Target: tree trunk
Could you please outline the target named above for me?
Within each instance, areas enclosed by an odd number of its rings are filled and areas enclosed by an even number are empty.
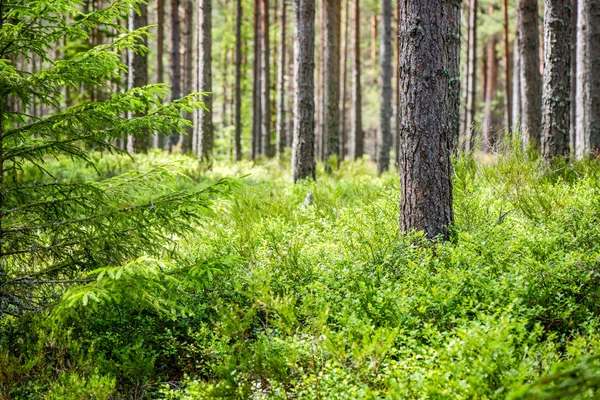
[[[506,132],[510,132],[512,125],[512,106],[511,101],[512,97],[511,88],[511,70],[510,72],[511,64],[510,58],[509,35],[508,4],[508,0],[502,0],[503,24],[503,50],[504,78],[504,127]]]
[[[464,138],[464,150],[468,153],[474,151],[474,124],[475,118],[477,89],[476,91],[477,77],[476,71],[477,69],[477,15],[479,11],[478,6],[478,0],[470,0],[469,5],[468,43],[467,67],[466,68],[467,82],[466,93],[467,91],[466,110],[466,114],[464,128],[465,130],[463,134]]]
[[[570,12],[570,5],[563,0],[545,0],[544,23],[545,50],[544,61],[542,136],[541,140],[543,157],[547,159],[557,156],[568,156],[570,151],[569,144],[570,113],[570,57],[571,53],[570,44],[570,25],[571,21]]]
[[[460,48],[459,16],[460,10],[458,2],[442,2],[435,0],[413,0],[400,2],[399,44],[400,48],[401,119],[400,178],[401,184],[400,231],[423,231],[428,238],[440,237],[448,239],[449,227],[453,222],[451,168],[450,158],[452,142],[458,133],[459,94],[455,88],[450,89],[458,76],[449,76],[453,73],[458,73],[458,60]],[[445,75],[438,71],[449,71]]]
[[[519,28],[519,50],[520,64],[522,113],[521,118],[521,127],[523,135],[524,145],[539,148],[540,144],[541,120],[541,83],[539,49],[538,6],[537,0],[517,0],[517,8]]]
[[[254,59],[253,82],[253,114],[252,137],[252,144],[251,159],[256,159],[261,152],[261,129],[262,125],[261,120],[262,113],[261,112],[261,41],[262,43],[261,34],[261,0],[254,0]]]
[[[352,114],[351,133],[349,151],[349,157],[354,160],[363,156],[364,150],[364,137],[362,129],[362,111],[361,88],[361,72],[360,65],[361,61],[360,52],[360,0],[354,0],[354,27],[353,56],[352,107]]]
[[[570,113],[570,130],[569,134],[570,150],[570,154],[574,155],[576,147],[576,110],[577,106],[576,101],[576,94],[577,62],[577,30],[578,0],[570,0],[571,10],[571,32],[570,43],[571,49],[570,54],[571,58],[570,69],[570,102],[571,106]]]
[[[579,0],[578,7],[577,58],[577,80],[576,95],[577,99],[576,118],[576,153],[579,158],[587,155],[591,152],[597,152],[600,148],[600,0]]]
[[[483,140],[482,147],[483,152],[488,153],[493,149],[496,143],[496,136],[497,128],[495,125],[495,117],[494,102],[497,92],[498,68],[498,59],[496,51],[497,40],[495,36],[492,36],[488,42],[487,47],[487,72],[485,77],[486,81],[486,91],[484,117],[482,127]]]
[[[324,134],[326,141],[326,168],[331,167],[327,162],[329,157],[339,155],[340,111],[339,107],[340,99],[340,86],[339,82],[340,74],[340,34],[341,0],[324,0],[324,35],[325,39],[324,54],[324,109],[325,113],[324,124],[325,129]],[[339,167],[339,158],[338,163],[337,167]]]
[[[400,60],[399,55],[399,43],[396,34],[394,34],[393,37],[393,43],[395,54],[395,78],[394,82],[395,90],[395,137],[394,150],[395,156],[394,163],[397,168],[399,165],[400,133],[400,85],[399,64]],[[395,16],[395,24],[392,32],[396,33],[399,25],[399,1],[396,1]]]
[[[198,17],[197,21],[198,29],[198,92],[212,92],[212,69],[211,65],[212,61],[212,39],[211,35],[212,25],[212,11],[211,0],[198,0]],[[198,117],[198,158],[209,163],[212,159],[214,142],[212,112],[207,112],[200,109]],[[212,94],[203,98],[207,108],[212,111]]]
[[[314,154],[314,130],[315,126],[314,115],[315,109],[314,86],[314,70],[315,66],[314,51],[315,39],[314,35],[315,11],[315,1],[294,0],[294,11],[295,17],[294,40],[295,57],[294,70],[295,94],[294,117],[295,115],[293,148],[292,153],[292,178],[294,182],[308,178],[316,179],[316,172]]]
[[[193,31],[194,0],[185,0],[185,27],[184,36],[185,40],[184,45],[184,60],[183,93],[187,95],[194,92],[194,59],[193,54],[194,50]],[[182,144],[182,153],[189,153],[193,150],[192,145],[194,130],[193,126],[186,129],[187,135],[183,137]],[[193,121],[193,113],[189,113],[187,117],[190,121]]]
[[[392,15],[392,11],[391,0],[382,0],[381,11],[382,18],[381,29],[381,43],[380,47],[381,63],[381,94],[380,127],[377,147],[379,152],[378,163],[378,173],[380,174],[389,169],[391,141],[392,141],[391,128],[392,106],[392,40],[391,35],[392,29],[391,25]]]
[[[241,41],[242,37],[241,32],[241,28],[243,16],[242,0],[236,0],[236,16],[235,35],[236,39],[235,48],[235,96],[234,94],[235,102],[235,131],[234,135],[235,147],[235,160],[240,161],[242,157],[241,138],[241,104],[242,100],[241,93],[241,80],[242,50]]]
[[[324,130],[323,118],[324,114],[323,110],[324,102],[324,83],[323,79],[324,61],[324,47],[325,43],[324,38],[324,27],[323,2],[326,0],[320,0],[318,8],[318,17],[319,21],[318,25],[318,31],[316,30],[319,45],[318,46],[318,50],[315,56],[316,62],[316,92],[315,139],[315,150],[316,158],[322,160],[322,149]]]
[[[157,31],[156,40],[157,44],[156,57],[156,83],[164,83],[164,48],[165,36],[164,32],[165,18],[164,12],[165,8],[164,0],[157,0],[156,5],[157,27]],[[154,148],[164,149],[166,141],[165,134],[159,133],[154,136],[153,143]]]
[[[277,156],[279,157],[283,154],[286,143],[286,139],[285,126],[286,122],[285,107],[285,70],[286,66],[285,61],[286,24],[286,7],[285,0],[280,0],[280,6],[281,10],[279,28],[280,33],[278,69],[277,86],[277,103],[276,126],[276,144]]]
[[[343,161],[346,155],[347,141],[346,104],[347,104],[346,98],[347,96],[347,67],[349,35],[349,15],[350,11],[349,6],[349,0],[345,0],[345,15],[343,41],[341,75],[341,84],[340,107],[340,134],[339,157],[340,162]]]
[[[261,46],[261,120],[261,153],[266,157],[271,156],[271,111],[270,88],[270,54],[269,31],[269,0],[261,0],[261,27],[262,33],[261,37],[262,41]]]
[[[171,0],[170,4],[171,6],[171,39],[170,48],[171,56],[170,60],[171,74],[171,101],[178,100],[181,96],[181,62],[180,51],[181,37],[179,11],[180,5],[180,0]],[[173,148],[179,141],[179,135],[177,132],[173,132],[168,141],[168,149],[170,153]]]
[[[372,15],[371,22],[371,64],[373,69],[376,69],[377,65],[377,30],[378,26],[377,15]]]
[[[148,84],[148,58],[147,54],[143,54],[129,50],[128,90],[138,87],[142,87]],[[147,5],[143,4],[139,4],[140,15],[132,8],[129,15],[129,29],[133,30],[148,26],[148,14]],[[130,153],[137,152],[147,153],[148,137],[148,131],[144,129],[141,136],[128,136],[127,149]],[[144,37],[141,44],[147,47],[147,39]],[[135,116],[141,116],[139,113]]]

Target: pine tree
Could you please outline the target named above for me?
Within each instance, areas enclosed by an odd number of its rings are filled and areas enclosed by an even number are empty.
[[[381,173],[389,169],[391,144],[392,140],[391,126],[392,110],[392,52],[391,27],[392,11],[391,0],[382,0],[381,47],[380,45],[381,63],[381,104],[380,127],[378,139],[378,149],[379,153],[378,160],[378,172]]]
[[[198,89],[201,93],[212,93],[212,37],[211,33],[212,27],[212,9],[211,0],[199,0],[198,5]],[[201,110],[198,116],[198,158],[209,162],[212,158],[214,143],[212,113]],[[208,94],[205,98],[206,107],[210,110],[212,107],[212,95]]]
[[[241,89],[241,78],[242,56],[242,35],[241,31],[243,14],[242,0],[236,0],[235,44],[235,87],[234,91],[235,103],[235,110],[234,121],[235,129],[234,136],[235,156],[235,160],[238,161],[242,159],[241,134],[241,104],[242,100]]]
[[[326,139],[325,153],[326,159],[326,169],[331,167],[327,161],[333,156],[337,157],[339,153],[340,109],[339,110],[340,94],[340,36],[341,0],[324,0],[324,67],[324,129],[325,127],[324,135]]]
[[[364,150],[364,136],[362,128],[362,109],[361,76],[360,34],[360,0],[354,0],[353,37],[353,59],[352,82],[352,115],[350,140],[348,152],[351,159],[355,160],[363,156]]]

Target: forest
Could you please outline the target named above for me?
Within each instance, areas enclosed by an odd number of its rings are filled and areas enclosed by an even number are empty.
[[[0,400],[158,399],[600,399],[600,0],[0,0]]]

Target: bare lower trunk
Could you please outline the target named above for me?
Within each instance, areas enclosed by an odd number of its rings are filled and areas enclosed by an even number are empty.
[[[512,98],[511,75],[511,62],[510,58],[509,35],[508,4],[508,0],[502,0],[503,26],[503,53],[504,75],[504,128],[508,133],[512,126],[512,106],[511,102]]]
[[[243,17],[242,0],[236,0],[236,17],[235,34],[236,38],[235,49],[235,91],[234,95],[235,101],[235,131],[234,135],[235,149],[235,160],[238,161],[242,159],[241,136],[241,104],[242,100],[241,95],[241,75],[242,55],[241,48],[242,50],[241,41],[242,37],[241,32],[242,19]]]
[[[212,25],[212,9],[211,0],[199,0],[198,7],[198,57],[199,61],[198,70],[198,90],[201,92],[212,92],[212,58],[211,54],[212,48],[212,39],[211,35]],[[198,158],[204,161],[210,161],[212,157],[214,142],[212,112],[208,112],[200,110],[198,118]],[[212,94],[203,98],[207,108],[212,111]]]
[[[164,56],[164,47],[165,37],[164,30],[165,20],[164,16],[165,7],[164,0],[157,0],[156,3],[157,29],[156,42],[157,42],[156,57],[156,83],[164,83],[164,64],[163,60]],[[157,133],[154,138],[153,143],[154,148],[164,149],[166,141],[166,137],[161,133]]]
[[[401,95],[401,138],[400,159],[401,203],[400,230],[406,232],[414,230],[423,231],[428,238],[438,237],[447,238],[453,220],[452,201],[451,164],[450,160],[452,141],[458,135],[459,91],[451,88],[458,75],[450,77],[450,73],[458,74],[459,40],[460,35],[458,22],[460,11],[458,2],[442,2],[434,0],[400,2],[400,22],[399,26]],[[441,75],[439,71],[449,71]]]
[[[362,157],[364,150],[364,135],[362,129],[362,104],[361,81],[361,70],[360,65],[361,61],[360,52],[360,13],[359,0],[354,0],[354,29],[353,54],[352,93],[352,116],[351,131],[349,151],[349,157],[354,160]]]
[[[340,135],[339,158],[340,162],[343,161],[346,155],[347,141],[347,132],[346,113],[347,109],[346,105],[347,103],[346,99],[347,95],[347,67],[349,35],[349,15],[350,11],[349,6],[349,0],[345,0],[345,14],[342,55],[341,78],[340,112]]]
[[[340,91],[339,79],[340,57],[340,24],[341,0],[324,0],[325,9],[324,18],[325,23],[324,28],[325,43],[324,50],[324,81],[325,85],[324,92],[325,130],[324,135],[326,139],[326,161],[332,156],[337,156],[339,152],[340,110],[339,111]]]
[[[577,102],[576,117],[576,153],[579,158],[600,150],[600,0],[580,0],[578,4],[577,61],[577,77],[576,98]]]
[[[546,0],[544,18],[545,55],[544,64],[542,135],[541,140],[543,157],[549,159],[555,156],[568,156],[570,151],[569,142],[570,114],[570,57],[571,53],[570,44],[570,25],[571,21],[570,12],[570,5],[563,0]]]
[[[181,37],[179,11],[180,5],[180,0],[171,0],[171,41],[170,46],[171,58],[170,62],[171,70],[171,100],[178,100],[181,96],[181,62],[180,51]],[[179,141],[179,134],[175,132],[169,137],[168,144],[169,153],[173,148]]]
[[[283,154],[286,144],[285,123],[286,125],[285,104],[285,70],[286,66],[285,62],[286,58],[285,50],[286,32],[286,5],[284,0],[281,0],[280,6],[281,8],[281,14],[279,24],[279,29],[280,35],[278,68],[277,87],[277,106],[276,129],[276,144],[277,156],[279,157]]]
[[[314,52],[314,37],[315,5],[313,1],[299,0],[294,0],[294,14],[295,18],[294,39],[295,58],[294,69],[295,95],[294,116],[295,116],[293,149],[292,154],[292,178],[294,182],[309,178],[316,179],[314,152],[314,121],[315,104],[314,93],[314,69],[315,65]]]
[[[513,124],[513,128],[518,131],[520,130],[522,109],[521,106],[521,87],[520,64],[520,58],[518,32],[515,36],[513,49],[513,73],[512,108]],[[517,30],[518,28],[518,22],[517,24]]]
[[[570,142],[570,154],[574,155],[576,147],[576,110],[577,106],[576,101],[576,89],[577,67],[577,54],[576,50],[577,46],[577,4],[578,0],[570,0],[571,10],[571,32],[570,43],[571,49],[570,54],[571,58],[570,69],[570,100],[571,104],[570,115],[570,130],[569,134]]]
[[[270,53],[269,30],[269,0],[261,0],[261,27],[262,31],[261,56],[261,128],[261,152],[266,157],[270,157],[271,153],[271,119],[270,72]]]
[[[381,43],[380,47],[381,61],[381,99],[380,122],[380,127],[378,139],[378,173],[381,173],[389,169],[391,143],[392,139],[391,130],[392,104],[392,42],[391,35],[392,29],[391,25],[392,15],[392,11],[391,0],[382,0],[382,4]]]
[[[486,81],[486,91],[484,117],[482,127],[483,141],[482,146],[482,150],[487,153],[493,149],[496,143],[496,135],[497,129],[495,117],[494,101],[497,93],[498,65],[498,59],[496,51],[497,40],[494,35],[489,41],[487,47],[487,72],[485,77]]]
[[[184,36],[185,40],[184,45],[184,63],[183,90],[185,95],[194,92],[194,59],[193,54],[194,50],[193,31],[193,26],[194,4],[193,0],[185,0],[185,27]],[[192,145],[194,130],[193,127],[186,128],[187,135],[182,138],[182,152],[189,153],[193,151]],[[191,122],[193,119],[193,114],[191,113],[186,116]]]
[[[466,105],[466,114],[464,128],[465,130],[463,134],[464,138],[464,149],[467,153],[474,150],[474,125],[476,108],[477,82],[477,28],[478,0],[470,0],[469,4],[468,45],[467,68],[466,67],[467,83],[466,90],[467,94]]]
[[[522,113],[521,118],[521,127],[523,134],[524,145],[539,148],[540,144],[541,124],[541,100],[542,88],[540,70],[539,47],[538,8],[537,0],[517,0],[517,7],[519,27],[519,40],[521,88]]]
[[[254,0],[254,58],[253,81],[253,98],[252,137],[251,159],[255,159],[261,152],[261,96],[261,54],[261,16],[260,18],[261,10],[260,2],[263,0]]]

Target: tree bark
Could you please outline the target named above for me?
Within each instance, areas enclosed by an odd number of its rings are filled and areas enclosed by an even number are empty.
[[[352,114],[351,133],[349,151],[349,156],[353,161],[363,156],[364,150],[364,135],[362,129],[362,110],[361,87],[361,74],[360,39],[360,0],[354,0],[354,30],[353,45],[352,98]]]
[[[470,0],[469,5],[468,43],[467,67],[466,68],[467,82],[466,93],[467,91],[466,110],[466,114],[464,128],[464,141],[463,146],[466,153],[474,151],[474,125],[476,108],[477,84],[477,28],[478,0]]]
[[[316,179],[316,174],[314,151],[314,133],[315,125],[314,114],[315,110],[314,87],[314,72],[315,66],[314,51],[315,39],[314,35],[315,13],[315,2],[310,0],[294,0],[294,11],[295,17],[294,40],[295,57],[294,70],[295,94],[294,114],[295,118],[294,129],[294,137],[292,155],[292,178],[294,182],[309,178]]]
[[[400,46],[401,121],[400,176],[401,185],[400,228],[402,232],[423,231],[428,238],[440,237],[448,239],[449,227],[453,222],[451,169],[450,159],[452,142],[458,133],[459,94],[455,88],[451,88],[458,76],[449,76],[458,72],[458,60],[460,48],[459,16],[460,12],[459,2],[442,2],[435,0],[412,0],[400,2],[399,42]]]
[[[391,0],[382,0],[381,7],[382,22],[381,25],[381,43],[380,47],[381,65],[381,92],[380,127],[377,146],[379,153],[378,160],[378,173],[380,174],[389,169],[390,159],[390,152],[392,139],[391,128],[392,106],[392,40],[391,35],[392,29],[391,25],[392,15],[392,11]]]
[[[241,136],[241,104],[242,100],[241,93],[241,76],[242,54],[242,45],[241,41],[242,39],[241,28],[243,15],[242,0],[236,0],[236,16],[235,35],[236,39],[235,48],[235,96],[234,94],[235,102],[235,131],[234,135],[235,149],[235,160],[240,161],[242,157]]]
[[[277,103],[276,126],[276,144],[277,156],[279,157],[283,154],[286,143],[286,138],[285,127],[286,123],[285,104],[285,70],[286,66],[285,62],[286,58],[285,50],[286,34],[286,7],[285,0],[280,0],[280,6],[281,10],[279,26],[279,32],[280,40],[278,54],[279,52],[277,85]]]
[[[261,36],[261,0],[254,0],[254,59],[253,82],[253,99],[252,142],[251,159],[255,160],[261,152],[261,119],[262,115],[261,110],[261,45],[262,41]]]
[[[180,0],[171,0],[170,4],[171,6],[171,32],[172,30],[170,47],[171,57],[170,61],[171,71],[171,101],[178,100],[181,96],[181,62],[180,51],[181,37],[179,11],[180,5]],[[177,132],[173,132],[168,141],[168,149],[170,153],[173,148],[179,141],[179,135]]]
[[[571,49],[570,54],[571,58],[570,71],[570,102],[571,106],[570,113],[570,130],[569,134],[570,150],[570,154],[575,155],[576,143],[576,107],[577,109],[576,96],[577,60],[577,32],[578,0],[570,0],[571,10],[571,35],[570,42]]]
[[[183,91],[185,95],[187,95],[194,92],[194,59],[193,55],[194,51],[193,30],[194,20],[194,0],[185,0],[185,16],[184,21],[185,25],[184,38],[184,62]],[[182,138],[182,153],[189,153],[193,150],[192,146],[194,131],[193,127],[186,128],[187,135]],[[192,112],[186,117],[193,122],[194,116]]]
[[[270,157],[271,153],[271,119],[270,72],[270,53],[269,30],[269,0],[261,0],[261,28],[262,32],[261,39],[261,91],[261,153],[266,157]]]
[[[341,75],[341,84],[340,107],[340,133],[339,156],[340,163],[346,157],[347,139],[346,107],[347,101],[346,102],[347,92],[347,67],[349,35],[349,15],[350,11],[349,6],[349,0],[345,0],[345,15],[343,40]]]
[[[570,151],[569,142],[570,116],[570,57],[571,53],[570,44],[570,32],[571,26],[570,5],[563,0],[546,0],[544,16],[544,34],[545,40],[544,57],[543,102],[542,136],[541,140],[543,157],[547,159],[557,156],[568,156]]]
[[[580,158],[585,156],[592,152],[600,151],[600,0],[579,0],[578,7],[577,58],[577,73],[576,96],[577,103],[576,114],[576,155]]]
[[[144,86],[148,84],[148,55],[129,50],[128,90]],[[139,4],[139,15],[135,10],[131,9],[129,17],[129,29],[133,30],[148,26],[148,14],[147,5],[143,4]],[[144,130],[141,136],[128,136],[127,149],[130,153],[137,152],[147,153],[148,139],[148,131]],[[141,44],[147,47],[147,39],[144,37]],[[135,116],[141,116],[140,113]]]
[[[517,7],[519,27],[519,48],[521,85],[521,98],[522,104],[521,127],[523,135],[524,145],[528,146],[532,146],[539,149],[540,144],[541,122],[541,100],[542,88],[540,70],[539,47],[538,8],[538,4],[537,0],[517,0]]]
[[[328,163],[329,157],[339,155],[340,109],[339,110],[340,97],[340,29],[341,7],[341,0],[324,0],[324,35],[325,39],[324,54],[324,92],[325,130],[324,135],[326,139],[326,168],[330,167]],[[337,167],[339,167],[339,158],[338,163]]]
[[[482,127],[483,139],[482,148],[483,152],[488,153],[493,149],[496,143],[496,136],[497,128],[495,125],[495,116],[494,103],[497,93],[498,67],[498,59],[496,51],[497,40],[495,36],[492,36],[488,42],[487,47],[487,72],[485,77],[486,81],[485,107]]]
[[[211,34],[212,26],[212,9],[211,0],[198,0],[198,17],[197,21],[198,29],[198,92],[212,92],[212,38]],[[209,111],[200,110],[198,117],[198,158],[209,163],[212,159],[214,142],[212,112],[212,95],[204,96],[204,101]]]
[[[518,17],[518,12],[517,14],[517,22],[516,27],[517,31],[515,35],[513,47],[513,65],[512,98],[512,105],[513,127],[516,131],[520,131],[522,110],[521,103],[521,86],[519,41],[518,26],[519,28]]]
[[[502,0],[503,26],[503,53],[504,75],[504,127],[506,132],[510,132],[513,123],[512,120],[512,106],[511,102],[512,98],[511,73],[510,46],[509,48],[509,31],[508,8],[508,0]]]

